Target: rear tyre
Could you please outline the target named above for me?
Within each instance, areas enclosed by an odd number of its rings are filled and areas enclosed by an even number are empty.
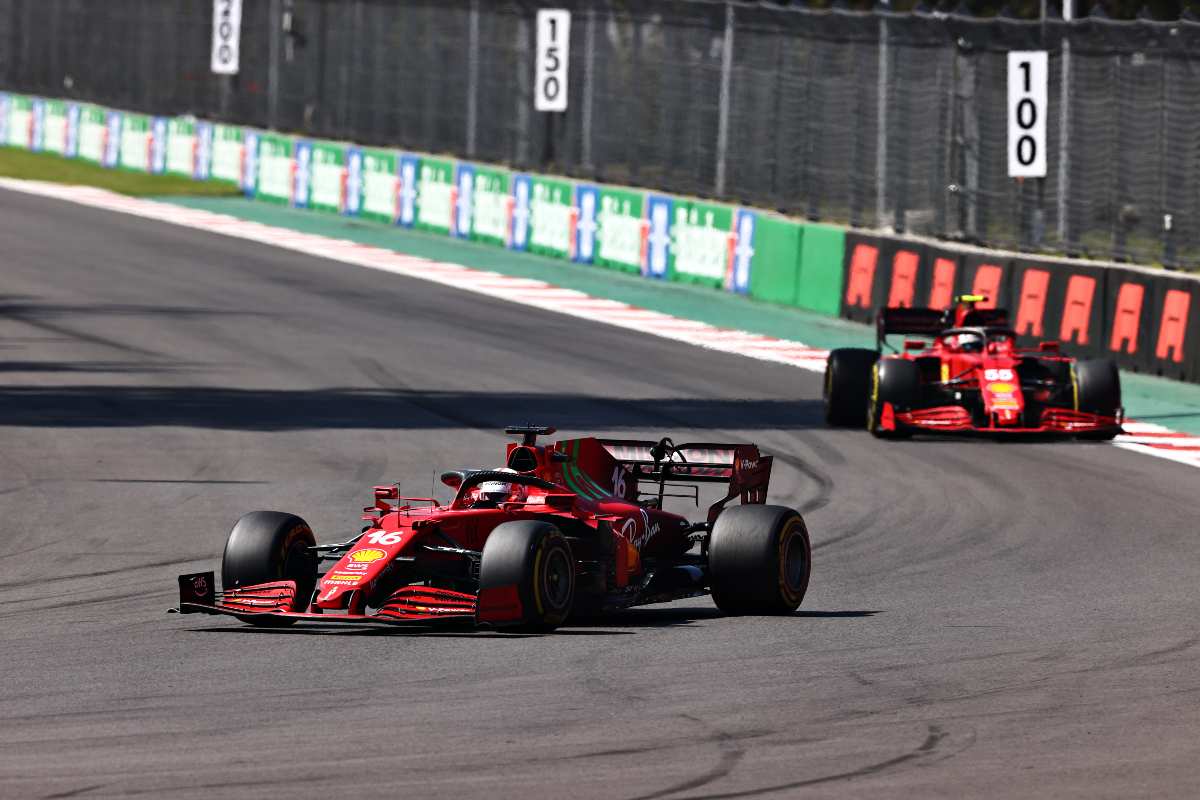
[[[307,523],[296,515],[273,511],[253,511],[242,516],[229,533],[222,560],[222,586],[227,589],[290,579],[297,585],[291,611],[307,610],[317,579],[317,558],[311,549],[316,543],[314,535]],[[280,627],[293,624],[293,619],[247,616],[242,619],[252,624],[267,627]]]
[[[884,410],[884,403],[890,403],[894,410],[906,410],[912,407],[919,396],[920,376],[918,365],[912,361],[896,358],[880,359],[874,369],[872,389],[868,410],[867,427],[874,436],[883,439],[911,438],[911,432],[897,426],[897,430],[885,430],[881,428],[881,420]]]
[[[503,624],[513,629],[529,632],[549,632],[561,625],[570,613],[574,602],[575,580],[575,564],[568,542],[554,524],[525,520],[502,523],[492,530],[483,547],[480,566],[480,594],[489,589],[516,587],[521,607],[521,618]]]
[[[841,348],[830,351],[825,372],[823,397],[825,418],[829,425],[837,427],[858,427],[864,424],[871,392],[872,370],[880,355],[877,351],[860,348]]]
[[[1074,369],[1078,410],[1113,417],[1117,416],[1121,408],[1121,393],[1119,373],[1115,363],[1109,359],[1090,359],[1076,362]],[[1116,425],[1109,429],[1081,434],[1079,438],[1089,440],[1111,440],[1120,431]]]
[[[808,586],[811,567],[811,548],[806,526],[800,514],[791,508],[763,505],[743,505],[726,508],[716,520],[709,540],[708,559],[711,594],[718,608],[728,615],[773,615],[793,613],[800,605]]]

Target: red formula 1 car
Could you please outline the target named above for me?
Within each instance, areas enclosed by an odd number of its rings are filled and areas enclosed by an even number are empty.
[[[1009,327],[1007,310],[976,308],[986,298],[976,295],[959,296],[951,310],[883,308],[877,316],[877,349],[842,348],[831,351],[825,372],[824,399],[827,422],[840,426],[866,426],[874,435],[885,438],[905,437],[917,432],[971,432],[991,434],[1060,434],[1105,441],[1120,433],[1123,416],[1119,375],[1114,363],[1108,359],[1078,360],[1060,353],[1058,342],[1045,341],[1035,348],[1017,348],[1015,332]],[[890,334],[920,335],[923,339],[905,339],[902,351],[883,352]]]
[[[297,516],[273,511],[254,511],[240,518],[228,536],[221,567],[223,591],[216,592],[214,572],[179,576],[180,613],[226,614],[256,625],[279,626],[297,622],[419,624],[452,622],[545,631],[562,624],[572,612],[598,612],[710,593],[720,609],[729,614],[788,614],[798,607],[809,583],[811,549],[801,514],[789,508],[765,505],[772,462],[753,445],[701,444],[584,438],[539,445],[536,437],[553,433],[553,428],[508,428],[523,439],[508,446],[503,468],[458,470],[442,473],[442,481],[457,491],[446,507],[431,498],[402,498],[398,485],[375,487],[375,505],[365,508],[363,533],[339,544],[318,545],[309,526]],[[666,497],[699,498],[699,483],[725,488],[702,522],[695,523],[661,508]]]

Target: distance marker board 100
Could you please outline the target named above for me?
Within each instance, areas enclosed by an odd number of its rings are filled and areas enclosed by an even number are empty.
[[[1046,118],[1048,111],[1048,59],[1046,51],[1013,51],[1008,53],[1007,98],[1008,116],[1008,176],[1016,178],[1034,177],[1043,179],[1046,175]]]

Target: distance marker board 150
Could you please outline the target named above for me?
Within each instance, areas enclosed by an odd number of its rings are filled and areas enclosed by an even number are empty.
[[[563,9],[541,9],[537,14],[536,64],[535,71],[535,110],[543,112],[563,112],[567,111],[570,28],[570,12]]]

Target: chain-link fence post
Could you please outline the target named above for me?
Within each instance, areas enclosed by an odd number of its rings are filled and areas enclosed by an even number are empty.
[[[268,76],[267,85],[268,127],[272,129],[279,129],[279,116],[280,76],[282,49],[282,15],[281,0],[270,0],[268,16]]]
[[[478,103],[480,30],[479,7],[479,0],[471,0],[468,21],[466,134],[465,139],[467,156],[474,157],[476,153],[476,144]]]
[[[1070,28],[1065,26],[1064,34],[1061,41],[1059,145],[1057,172],[1057,234],[1060,245],[1070,251],[1071,233],[1069,222],[1068,200],[1070,189],[1070,173],[1069,169],[1070,157],[1071,65],[1071,42],[1068,33]],[[1065,23],[1070,23],[1074,16],[1073,9],[1075,0],[1063,0],[1062,18]]]
[[[851,125],[852,147],[852,169],[854,175],[866,175],[869,158],[868,150],[869,144],[869,136],[865,131],[866,126],[863,124]],[[850,179],[849,183],[850,193],[850,201],[849,220],[851,225],[860,226],[864,224],[864,211],[866,207],[865,184],[863,180]],[[854,113],[857,119],[866,121],[869,117],[869,97],[866,91],[855,92]],[[865,59],[855,57],[853,71],[856,86],[861,86],[868,78],[869,69],[864,66]]]
[[[882,0],[885,14],[880,16],[879,25],[877,96],[876,122],[877,126],[876,155],[876,227],[886,227],[887,192],[888,134],[888,98],[891,88],[890,84],[888,19],[885,12],[890,6],[890,0]]]
[[[727,2],[725,8],[725,26],[722,44],[722,54],[719,99],[715,179],[714,194],[719,197],[725,195],[726,169],[726,162],[729,132],[729,118],[730,108],[735,17],[732,3]]]
[[[527,168],[531,160],[532,137],[531,133],[533,97],[532,83],[534,66],[531,54],[531,38],[530,25],[527,15],[523,14],[518,18],[515,28],[516,79],[517,91],[514,100],[516,115],[516,142],[515,161],[520,167]]]
[[[1160,224],[1163,265],[1173,269],[1177,264],[1177,253],[1174,234],[1174,201],[1180,189],[1176,178],[1171,177],[1179,172],[1171,163],[1173,129],[1170,122],[1171,98],[1169,72],[1170,61],[1164,59],[1160,75],[1160,146],[1158,155],[1161,219],[1153,221]]]
[[[590,173],[594,169],[592,157],[592,136],[594,99],[595,39],[596,15],[595,9],[589,7],[586,14],[584,58],[584,66],[582,82],[582,103],[581,164],[584,170]]]

